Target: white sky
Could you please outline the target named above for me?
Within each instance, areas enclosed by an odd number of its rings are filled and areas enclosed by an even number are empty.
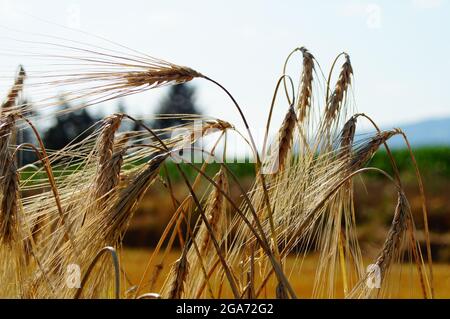
[[[306,46],[315,56],[324,70],[328,70],[334,57],[343,50],[350,54],[355,74],[354,93],[358,111],[368,113],[379,123],[384,126],[450,115],[450,92],[448,88],[450,71],[450,6],[447,0],[349,1],[230,1],[142,1],[136,0],[120,1],[50,1],[0,0],[0,18],[3,24],[19,22],[22,29],[50,33],[51,29],[42,28],[32,19],[26,19],[11,12],[17,8],[44,19],[81,29],[177,64],[189,66],[217,80],[229,89],[242,106],[252,126],[262,126],[265,121],[276,80],[280,74],[285,57],[296,46]],[[205,81],[197,80],[198,102],[205,113],[235,123],[240,121],[237,113],[221,91]],[[133,108],[129,112],[136,115],[151,114],[163,91],[153,90],[145,94],[135,96],[124,102]],[[279,108],[274,115],[274,125],[278,126],[286,111]],[[293,61],[300,63],[298,55]]]

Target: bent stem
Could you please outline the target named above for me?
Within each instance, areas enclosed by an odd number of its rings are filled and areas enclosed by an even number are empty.
[[[86,283],[94,267],[100,258],[104,253],[109,252],[111,255],[114,267],[115,273],[115,298],[120,300],[120,272],[119,261],[116,250],[110,246],[106,246],[99,251],[92,261],[87,270],[85,275],[82,280],[81,284],[74,297],[74,299],[79,299]]]
[[[426,197],[423,183],[419,168],[408,139],[406,135],[403,131],[399,131],[405,141],[415,170],[416,177],[418,181],[419,189],[421,197],[421,201],[425,233],[427,250],[427,255],[430,277],[429,288],[430,290],[431,298],[434,298],[433,272],[432,262],[431,247],[429,228],[428,221],[428,213],[426,205]]]
[[[284,63],[283,66],[283,75],[287,74],[286,73],[286,71],[287,65],[292,55],[300,51],[300,53],[302,49],[301,47],[297,47],[290,52],[286,58]],[[294,101],[295,95],[293,95],[293,100],[291,101],[289,97],[286,81],[286,80],[283,76],[283,83],[285,94],[289,104],[292,104]],[[292,83],[292,80],[291,81]]]
[[[221,88],[230,98],[234,104],[240,115],[249,136],[250,141],[253,151],[255,157],[257,162],[256,169],[256,174],[257,174],[262,186],[264,196],[265,206],[267,210],[267,215],[269,220],[269,224],[271,229],[271,235],[273,244],[273,248],[276,256],[281,263],[279,251],[277,243],[277,237],[273,215],[272,209],[266,183],[265,178],[261,171],[262,164],[258,150],[249,126],[240,106],[231,94],[226,88],[216,81],[204,75],[203,78],[211,82]]]
[[[31,128],[35,136],[38,141],[41,151],[39,151],[33,144],[27,143],[21,145],[26,146],[32,148],[38,156],[40,160],[43,164],[51,187],[59,215],[64,228],[65,228],[65,236],[70,242],[74,250],[78,255],[77,249],[71,236],[70,227],[65,218],[62,207],[59,194],[56,183],[54,177],[52,168],[43,142],[36,128],[31,121],[26,118],[21,114],[17,114],[17,116],[25,121]]]

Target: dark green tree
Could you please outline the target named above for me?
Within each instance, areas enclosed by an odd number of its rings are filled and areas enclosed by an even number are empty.
[[[94,125],[99,119],[90,114],[84,107],[83,109],[70,112],[64,112],[56,117],[56,121],[54,125],[49,128],[45,133],[43,139],[45,145],[47,149],[55,150],[59,150],[61,149],[70,143],[76,143],[86,137],[95,129]],[[70,105],[61,98],[61,105],[60,109],[65,110],[69,109]]]
[[[196,93],[194,87],[188,84],[180,84],[178,85],[171,86],[167,95],[162,101],[160,105],[155,112],[157,114],[202,114],[196,104],[195,97]],[[152,123],[154,128],[160,129],[182,124],[186,122],[179,119],[173,118],[166,119],[156,120]]]
[[[36,139],[30,127],[25,126],[15,132],[15,142],[17,145],[24,144],[36,144]],[[20,166],[26,165],[34,162],[38,159],[36,155],[33,151],[26,147],[20,150],[17,154],[17,164]],[[24,116],[29,118],[35,116],[36,114],[32,107],[32,103],[25,99],[20,99],[17,105],[20,105],[21,109],[20,113]]]

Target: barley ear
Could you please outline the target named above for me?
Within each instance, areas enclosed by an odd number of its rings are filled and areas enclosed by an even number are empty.
[[[226,207],[226,200],[223,194],[215,187],[214,188],[209,199],[208,208],[206,212],[207,217],[216,238],[220,238],[221,233],[223,229],[223,225],[225,221]],[[209,233],[203,224],[199,231],[202,237],[200,244],[200,251],[203,256],[210,250],[211,242],[211,238]],[[221,168],[214,178],[214,180],[219,188],[224,192],[228,192],[228,182],[226,174]]]
[[[26,75],[25,71],[22,65],[20,65],[19,68],[14,84],[9,91],[5,100],[1,105],[0,110],[0,114],[6,114],[12,110],[15,104],[17,98],[20,93],[23,89],[23,86]]]
[[[352,116],[344,125],[344,126],[340,135],[340,155],[343,156],[350,156],[351,150],[355,135],[356,130],[357,116]]]
[[[298,117],[299,123],[303,121],[307,114],[307,112],[310,107],[312,92],[312,88],[314,65],[314,57],[305,47],[300,48],[303,55],[303,69],[301,79],[300,95],[297,104],[298,113]]]
[[[384,143],[393,136],[400,134],[400,130],[388,130],[390,131],[385,131],[378,133],[374,136],[366,143],[361,147],[359,147],[353,155],[353,158],[351,162],[352,171],[356,170],[360,168],[368,162],[383,143]]]
[[[279,162],[279,171],[283,170],[285,166],[289,156],[289,152],[291,149],[294,133],[295,128],[297,121],[296,115],[293,109],[290,107],[285,117],[281,127],[279,131],[279,154],[278,158]]]
[[[119,184],[120,171],[123,160],[123,148],[115,142],[115,133],[118,129],[122,121],[123,115],[117,114],[104,119],[104,127],[98,142],[98,151],[99,155],[98,164],[98,171],[96,175],[95,186],[95,199],[104,202],[106,201],[105,195],[111,196],[110,191]]]
[[[188,67],[180,66],[170,63],[168,67],[162,67],[158,69],[154,69],[147,71],[134,72],[126,73],[124,76],[128,86],[135,87],[143,86],[156,87],[169,83],[178,84],[188,82],[196,78],[204,76],[202,74]]]
[[[171,299],[181,299],[184,291],[185,283],[189,269],[189,262],[188,264],[186,249],[183,249],[182,256],[177,260],[172,268],[172,274],[171,276],[172,280],[170,288],[169,297]]]
[[[3,176],[2,187],[3,195],[0,208],[0,242],[8,245],[12,245],[14,241],[19,240],[17,236],[19,232],[18,211],[19,185],[18,178],[18,174],[14,164],[10,161],[6,169],[5,175]]]
[[[348,89],[351,84],[351,79],[353,74],[353,70],[351,64],[349,55],[345,53],[345,61],[342,66],[340,74],[334,90],[327,104],[325,118],[326,122],[329,123],[338,115],[343,102],[346,96]]]

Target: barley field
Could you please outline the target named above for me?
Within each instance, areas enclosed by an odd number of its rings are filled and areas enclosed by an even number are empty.
[[[401,128],[381,129],[363,106],[356,107],[352,94],[356,74],[349,53],[338,53],[332,61],[319,62],[320,51],[293,44],[292,50],[279,58],[279,76],[273,79],[273,92],[266,92],[268,104],[259,107],[266,116],[262,145],[257,144],[248,109],[220,80],[202,70],[170,62],[109,42],[114,50],[56,37],[27,33],[26,40],[18,40],[23,34],[15,35],[14,43],[4,55],[24,54],[36,59],[35,64],[17,66],[17,73],[2,71],[0,81],[7,89],[0,110],[0,298],[135,298],[144,299],[223,298],[356,298],[450,298],[449,266],[433,262],[426,187],[407,135]],[[239,117],[239,122],[231,123],[217,115],[159,114],[153,116],[162,121],[176,118],[184,124],[162,128],[146,125],[145,118],[122,112],[108,114],[83,135],[60,150],[53,150],[46,146],[36,124],[123,97],[153,92],[162,87],[179,85],[202,82],[208,89],[220,92],[224,101]],[[362,213],[355,204],[355,198],[361,189],[371,189],[358,179],[369,174],[376,175],[390,185],[389,225],[379,246],[373,245],[370,253],[362,246],[360,217]],[[149,250],[134,250],[125,246],[124,241],[130,228],[136,225],[135,212],[145,203],[170,211],[154,246]],[[250,152],[254,170],[245,179],[235,174],[227,160],[229,136],[235,136]],[[388,143],[394,137],[402,140],[413,175],[408,180],[418,194],[412,203],[421,210],[419,216],[412,213],[409,192]],[[371,166],[371,161],[381,149],[385,152],[388,169]],[[38,160],[22,167],[17,160],[22,153],[33,153]],[[29,132],[34,137],[35,143],[17,143],[18,132]],[[371,126],[371,132],[359,136],[356,130],[363,121]],[[281,123],[273,123],[274,113],[284,114]],[[187,155],[189,150],[202,156],[200,162]],[[61,91],[69,106],[61,107]],[[25,91],[33,102],[23,102]],[[199,144],[208,139],[210,144]]]

